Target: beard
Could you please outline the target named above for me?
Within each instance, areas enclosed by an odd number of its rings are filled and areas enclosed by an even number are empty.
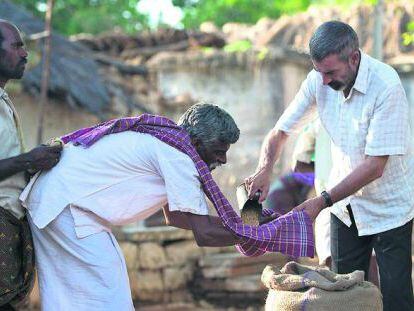
[[[1,76],[8,79],[21,79],[23,75],[25,70],[25,66],[23,66],[27,63],[27,59],[23,59],[13,68],[8,68],[8,66],[1,62],[0,63],[0,76]]]
[[[210,171],[212,171],[216,168],[220,166],[221,164],[217,162],[215,162],[208,165]]]
[[[353,72],[351,68],[348,65],[348,71],[347,75],[342,81],[338,80],[334,80],[329,83],[327,85],[336,91],[343,91],[348,88],[350,89],[354,83],[356,78],[356,72]]]
[[[346,88],[346,84],[340,81],[335,80],[328,83],[328,87],[329,86],[336,91],[342,91]]]

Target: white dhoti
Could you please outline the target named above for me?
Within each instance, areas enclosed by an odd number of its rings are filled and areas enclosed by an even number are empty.
[[[63,212],[43,229],[36,228],[29,215],[29,222],[32,230],[35,250],[40,292],[41,305],[42,311],[75,311],[91,310],[102,311],[113,311],[134,310],[131,295],[126,265],[122,252],[113,234],[106,232],[101,232],[79,239],[75,233],[75,224],[69,208],[65,208]]]

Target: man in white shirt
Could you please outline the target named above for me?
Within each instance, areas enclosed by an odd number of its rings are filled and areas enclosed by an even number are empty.
[[[295,209],[306,211],[313,219],[323,208],[331,206],[331,239],[332,267],[335,272],[348,273],[354,270],[364,270],[367,276],[370,256],[374,247],[379,267],[381,288],[385,310],[414,310],[411,270],[412,265],[411,248],[412,220],[414,216],[414,160],[411,144],[407,98],[398,75],[393,68],[368,56],[360,50],[357,35],[349,25],[336,21],[323,23],[315,32],[309,43],[311,58],[314,68],[308,75],[294,99],[264,140],[258,166],[255,173],[246,180],[252,194],[261,189],[263,202],[267,195],[272,168],[279,155],[289,133],[299,129],[311,119],[318,116],[330,136],[333,166],[327,190],[300,205]]]
[[[208,216],[208,208],[195,164],[189,156],[151,135],[132,131],[125,131],[104,136],[88,148],[69,143],[64,149],[59,164],[53,169],[43,173],[25,189],[21,197],[23,205],[27,207],[34,240],[39,280],[42,310],[134,310],[124,258],[114,237],[108,226],[126,224],[142,220],[163,208],[167,224],[177,227],[192,230],[198,246],[223,246],[236,244],[240,239],[225,229],[218,217]],[[211,170],[227,162],[226,153],[231,145],[238,140],[239,130],[231,116],[219,107],[208,104],[198,104],[193,106],[180,118],[179,125],[186,129],[197,152]]]

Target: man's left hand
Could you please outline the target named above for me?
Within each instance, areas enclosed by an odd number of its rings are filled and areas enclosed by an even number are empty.
[[[314,221],[322,209],[326,207],[325,202],[322,196],[320,196],[307,200],[293,209],[293,210],[298,211],[302,211],[302,210],[307,213],[310,218]]]

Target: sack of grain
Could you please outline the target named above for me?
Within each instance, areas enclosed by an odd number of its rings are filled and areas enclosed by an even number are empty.
[[[268,296],[266,302],[265,311],[330,311],[380,311],[383,309],[382,304],[382,297],[379,290],[376,286],[369,282],[364,281],[364,271],[355,271],[349,274],[337,274],[325,268],[310,267],[299,264],[295,262],[289,262],[279,271],[276,267],[269,265],[265,268],[262,274],[262,282],[269,290]]]

